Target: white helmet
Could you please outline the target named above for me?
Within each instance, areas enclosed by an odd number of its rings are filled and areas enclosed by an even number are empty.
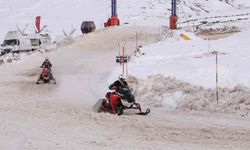
[[[49,57],[47,56],[46,55],[45,60],[49,61]]]
[[[125,80],[125,78],[123,74],[120,74],[118,77],[119,81],[120,79]]]

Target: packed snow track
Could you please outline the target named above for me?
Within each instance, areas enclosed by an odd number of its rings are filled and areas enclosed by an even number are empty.
[[[127,52],[132,54],[135,44],[135,33],[137,32],[139,36],[139,43],[144,46],[158,41],[161,29],[157,28],[129,27],[120,27],[107,29],[72,39],[72,44],[66,46],[62,46],[58,49],[49,53],[37,55],[15,63],[0,66],[1,77],[0,84],[0,150],[26,150],[30,149],[53,150],[101,149],[103,150],[118,149],[122,150],[133,149],[143,150],[148,149],[157,150],[174,149],[181,149],[197,150],[204,149],[208,150],[233,149],[248,149],[250,146],[250,120],[238,118],[223,115],[219,116],[195,115],[180,113],[173,113],[152,107],[152,113],[147,116],[137,116],[129,113],[119,116],[108,114],[101,114],[91,111],[92,107],[98,99],[102,97],[108,89],[108,78],[116,65],[115,61],[115,57],[122,45],[126,45]],[[44,84],[36,85],[35,83],[39,74],[41,64],[45,56],[48,56],[53,64],[52,70],[58,84]]]

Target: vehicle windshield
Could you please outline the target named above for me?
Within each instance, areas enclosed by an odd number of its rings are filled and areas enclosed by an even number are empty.
[[[18,40],[16,39],[13,39],[9,40],[4,40],[3,45],[18,45]]]

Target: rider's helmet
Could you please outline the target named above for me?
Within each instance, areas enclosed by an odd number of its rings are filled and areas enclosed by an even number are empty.
[[[47,57],[49,56],[45,57],[45,61],[49,61],[49,57]]]
[[[121,81],[125,81],[125,78],[123,74],[122,74],[120,75],[119,75],[118,79]]]

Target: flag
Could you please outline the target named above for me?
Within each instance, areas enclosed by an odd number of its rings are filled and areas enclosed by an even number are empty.
[[[35,21],[36,27],[36,31],[39,32],[40,32],[40,24],[41,16],[37,16],[36,19],[36,23]]]

